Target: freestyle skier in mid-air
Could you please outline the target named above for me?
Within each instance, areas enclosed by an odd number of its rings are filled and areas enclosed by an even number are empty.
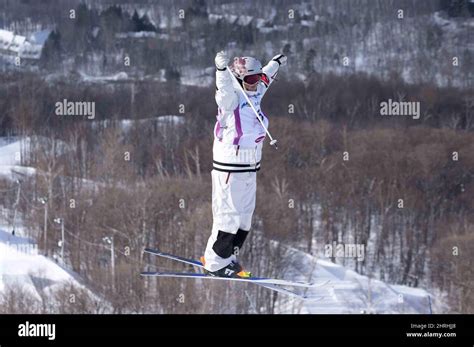
[[[271,145],[276,148],[276,139],[273,139],[268,129],[268,120],[261,110],[261,100],[278,73],[279,67],[286,64],[287,58],[281,54],[276,55],[263,69],[259,61],[251,57],[236,57],[229,66],[229,57],[223,52],[219,52],[215,59],[216,69],[216,100],[218,107],[217,121],[214,128],[212,184],[212,201],[213,223],[212,230],[205,252],[200,261],[164,252],[157,249],[145,248],[144,252],[192,266],[197,269],[204,269],[204,273],[200,272],[143,271],[142,276],[158,277],[207,279],[253,283],[273,291],[300,298],[306,298],[306,294],[283,288],[289,286],[293,287],[314,288],[323,286],[330,281],[315,283],[260,277],[254,277],[237,262],[237,256],[251,228],[252,216],[255,208],[256,194],[256,173],[260,168],[263,143],[267,135]]]
[[[262,149],[268,126],[268,120],[260,108],[262,98],[277,75],[279,67],[286,64],[287,57],[278,53],[264,68],[257,59],[250,57],[235,57],[230,67],[228,55],[224,52],[218,52],[215,58],[216,72],[216,92],[215,97],[218,107],[218,113],[214,131],[212,184],[212,199],[213,227],[204,255],[201,260],[207,273],[214,276],[251,278],[251,273],[243,270],[242,266],[237,262],[237,256],[250,230],[256,199],[256,173],[260,168]],[[248,100],[253,104],[254,109],[249,105]]]

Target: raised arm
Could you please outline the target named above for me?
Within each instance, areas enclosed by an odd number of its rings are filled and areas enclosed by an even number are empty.
[[[237,107],[238,103],[238,97],[233,85],[231,77],[228,71],[226,71],[228,68],[228,62],[229,60],[227,54],[224,51],[218,52],[215,58],[216,70],[216,92],[215,96],[216,102],[218,106],[224,114],[231,112]]]
[[[268,88],[270,85],[275,79],[277,74],[280,67],[285,65],[287,61],[287,57],[286,56],[282,54],[277,54],[279,55],[274,56],[270,62],[262,68],[263,73],[265,74],[264,81],[266,87]]]

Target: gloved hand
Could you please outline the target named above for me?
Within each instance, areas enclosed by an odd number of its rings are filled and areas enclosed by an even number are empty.
[[[282,54],[278,54],[272,58],[272,60],[278,62],[280,66],[282,66],[286,65],[287,61],[287,57],[286,56]]]
[[[219,70],[223,70],[227,67],[229,60],[227,53],[223,51],[221,51],[216,54],[215,61],[216,68]]]

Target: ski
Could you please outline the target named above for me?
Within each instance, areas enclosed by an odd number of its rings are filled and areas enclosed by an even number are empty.
[[[230,277],[224,277],[214,276],[206,274],[200,273],[173,272],[172,272],[143,272],[140,274],[144,276],[167,277],[174,277],[197,278],[212,279],[232,281],[245,282],[259,283],[266,284],[283,285],[290,286],[307,287],[308,288],[313,287],[313,284],[301,283],[297,282],[293,282],[282,280],[265,278],[253,277],[248,278]]]
[[[274,284],[254,282],[248,279],[228,278],[212,276],[204,274],[196,273],[184,273],[162,272],[142,272],[141,275],[147,277],[157,277],[180,278],[190,278],[207,279],[230,280],[243,280],[243,282],[254,283],[268,289],[278,292],[301,299],[308,299],[307,295],[297,293],[284,288],[282,288]]]
[[[285,288],[280,287],[280,285],[311,287],[319,287],[328,283],[328,281],[318,284],[295,282],[262,278],[252,278],[248,279],[240,279],[244,281],[254,283],[263,287],[288,295],[303,299],[309,298],[303,294],[296,293]],[[144,252],[180,262],[203,269],[204,267],[200,261],[179,256],[159,251],[155,249],[145,248]],[[204,274],[186,273],[176,273],[154,272],[145,272],[141,274],[144,276],[171,277],[202,278],[221,279],[226,280],[227,278],[216,277]],[[233,280],[240,280],[237,278]]]
[[[143,250],[148,253],[184,263],[203,269],[204,268],[203,264],[199,261],[182,257],[152,249],[147,248],[147,249]],[[304,294],[297,293],[273,284],[269,284],[255,283],[268,289],[290,296],[295,297],[301,299],[307,299],[307,296]]]
[[[234,278],[238,280],[252,281],[257,283],[270,284],[281,285],[299,287],[312,287],[319,286],[318,284],[310,283],[295,281],[290,281],[278,279],[265,278],[257,277],[252,277],[247,279],[243,278]],[[143,251],[166,258],[179,261],[184,263],[198,267],[202,269],[204,268],[203,264],[199,261],[178,256],[147,248]],[[201,274],[211,278],[216,278],[216,276]],[[220,278],[227,279],[224,277],[217,277]],[[148,277],[150,274],[148,272]]]
[[[204,268],[203,264],[200,261],[187,258],[167,253],[159,251],[159,250],[148,248],[144,248],[144,252],[155,255],[165,258],[178,261],[184,263],[201,268],[202,269]]]

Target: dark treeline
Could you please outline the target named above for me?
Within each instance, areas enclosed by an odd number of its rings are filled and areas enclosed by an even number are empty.
[[[393,72],[417,82],[442,83],[470,86],[473,82],[462,78],[472,73],[469,68],[472,64],[473,54],[469,46],[469,23],[459,24],[455,30],[442,18],[467,19],[474,14],[474,6],[466,0],[392,1],[351,0],[306,2],[284,1],[246,2],[244,7],[232,2],[200,1],[144,1],[129,3],[125,1],[44,1],[35,6],[29,1],[3,1],[0,4],[4,17],[0,19],[0,26],[24,35],[40,28],[53,30],[44,47],[38,66],[46,72],[66,74],[79,71],[94,76],[111,74],[123,71],[133,77],[160,76],[164,72],[167,80],[177,81],[191,70],[201,70],[210,66],[215,53],[223,48],[256,56],[265,62],[280,50],[290,57],[289,66],[293,73],[308,75],[317,72],[353,73],[362,70],[390,80]],[[453,68],[451,59],[456,56],[462,63]],[[396,14],[399,9],[404,10],[404,20],[399,20]],[[350,66],[342,68],[344,56],[351,60]],[[438,20],[434,19],[434,11],[441,11]],[[124,58],[130,59],[130,64],[124,65]],[[74,18],[69,17],[74,10]],[[25,21],[25,16],[32,21]]]
[[[362,74],[346,76],[313,74],[312,78],[304,82],[287,80],[284,76],[272,86],[272,92],[264,99],[264,110],[269,117],[286,117],[300,121],[312,121],[325,120],[350,128],[368,128],[387,125],[399,127],[422,126],[470,131],[474,127],[472,115],[473,104],[472,91],[451,87],[443,88],[428,84],[407,84],[396,75],[388,82]],[[69,126],[69,122],[60,122],[54,112],[56,103],[66,99],[72,101],[95,101],[96,113],[95,121],[147,118],[170,114],[180,114],[180,105],[184,105],[184,114],[187,127],[196,127],[189,130],[199,133],[209,128],[214,121],[215,108],[213,87],[201,87],[187,86],[171,83],[139,81],[105,84],[77,83],[73,81],[51,84],[34,74],[9,73],[0,75],[0,90],[4,97],[0,101],[3,112],[0,116],[0,135],[19,135],[28,130],[38,133],[51,132],[61,136],[61,129]],[[419,120],[409,116],[380,116],[380,103],[390,100],[397,101],[419,101],[421,106]]]

